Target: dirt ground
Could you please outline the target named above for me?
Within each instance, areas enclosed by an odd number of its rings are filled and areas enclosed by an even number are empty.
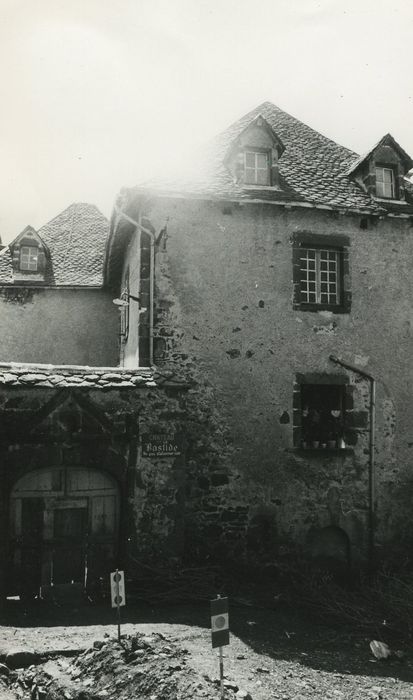
[[[46,664],[40,692],[19,680],[14,671],[0,687],[2,700],[18,698],[86,698],[149,698],[153,700],[189,697],[219,698],[218,678],[219,670],[217,650],[211,650],[208,604],[153,607],[137,605],[122,609],[122,632],[126,652],[116,644],[117,630],[115,612],[106,606],[67,608],[34,603],[30,609],[24,609],[21,603],[12,602],[2,614],[0,629],[0,655],[3,660],[11,648],[33,649],[37,654],[54,653],[54,661],[43,660]],[[297,700],[312,699],[357,700],[361,699],[406,700],[413,698],[413,658],[406,644],[397,646],[404,652],[403,660],[391,657],[385,661],[376,660],[368,647],[372,638],[387,641],[379,632],[370,638],[348,628],[330,626],[282,604],[272,609],[232,603],[230,607],[231,644],[224,648],[225,698],[247,698],[247,691],[253,700]],[[84,683],[84,688],[78,696],[69,689],[64,695],[50,680],[60,674],[77,680],[77,693]],[[161,667],[169,677],[185,678],[185,692],[176,685],[175,696],[167,682],[161,683]],[[132,685],[137,672],[141,676],[157,673],[159,677],[139,691]],[[144,642],[152,634],[152,642],[134,645],[139,650],[131,653],[131,638],[139,634]],[[31,677],[42,670],[41,665],[30,669]],[[69,655],[89,649],[80,659]],[[93,652],[93,642],[105,642],[103,650],[98,643]],[[116,663],[108,664],[109,654],[116,658]],[[136,665],[145,659],[149,662],[146,666]],[[102,679],[105,668],[105,685]]]

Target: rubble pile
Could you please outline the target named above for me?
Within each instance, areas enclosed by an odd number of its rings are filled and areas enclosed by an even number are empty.
[[[179,700],[200,699],[214,697],[217,691],[213,681],[208,678],[197,676],[194,670],[187,665],[186,658],[189,652],[177,646],[160,633],[146,635],[138,633],[131,636],[122,637],[120,642],[110,639],[94,642],[93,646],[71,659],[61,657],[49,660],[39,666],[32,665],[27,668],[9,672],[7,677],[9,689],[22,699],[39,700],[108,700],[115,697],[119,700],[134,698],[148,698],[148,700]]]

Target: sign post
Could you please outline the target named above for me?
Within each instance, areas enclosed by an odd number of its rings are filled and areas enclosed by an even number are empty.
[[[121,626],[120,607],[126,604],[124,573],[125,572],[116,570],[110,574],[111,598],[111,602],[112,608],[117,607],[118,638],[119,643],[120,642],[121,636]]]
[[[224,700],[224,679],[223,656],[223,652],[222,647],[229,644],[229,623],[228,602],[228,598],[222,598],[219,594],[218,597],[210,602],[211,612],[211,633],[212,649],[219,647],[220,688],[220,696],[221,700]]]

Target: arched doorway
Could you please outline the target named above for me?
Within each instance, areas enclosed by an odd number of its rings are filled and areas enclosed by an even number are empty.
[[[115,480],[105,473],[92,469],[67,467],[39,469],[28,473],[16,481],[11,494],[10,507],[11,559],[12,580],[10,588],[16,593],[37,593],[41,587],[76,584],[85,588],[110,570],[117,553],[119,510],[119,490]]]
[[[318,528],[311,531],[308,538],[308,552],[311,558],[319,567],[328,572],[337,576],[338,578],[345,577],[350,573],[351,563],[351,547],[349,538],[345,531],[336,526],[326,526],[328,527]]]

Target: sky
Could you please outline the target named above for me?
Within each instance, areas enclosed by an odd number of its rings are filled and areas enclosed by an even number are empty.
[[[413,2],[407,0],[161,0],[0,0],[0,194],[0,238],[9,243],[28,223],[37,229],[76,200],[95,203],[108,218],[119,189],[177,169],[200,145],[263,101],[270,101],[342,145],[363,154],[388,131],[413,157]]]

